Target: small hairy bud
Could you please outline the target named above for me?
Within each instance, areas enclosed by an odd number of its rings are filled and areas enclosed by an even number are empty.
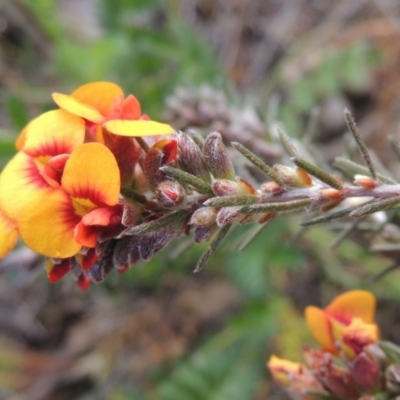
[[[204,145],[204,150],[205,160],[208,168],[216,179],[234,179],[235,175],[233,165],[231,161],[226,148],[223,143],[221,135],[217,132],[213,132],[207,136]]]
[[[289,186],[298,188],[302,188],[311,186],[312,182],[310,176],[303,170],[299,168],[295,169],[288,167],[284,165],[277,164],[273,166],[273,170],[282,178],[283,182]]]
[[[212,183],[211,187],[213,191],[216,196],[228,196],[237,195],[238,193],[238,183],[231,180],[225,179],[217,179]]]
[[[181,184],[177,182],[171,181],[162,181],[157,187],[155,191],[157,199],[161,205],[169,209],[175,209],[179,208],[184,205],[185,205],[186,201],[186,194],[185,190]]]
[[[237,185],[237,194],[241,195],[250,194],[254,195],[257,194],[257,190],[248,182],[242,178],[240,177],[236,177]]]
[[[219,211],[215,208],[211,207],[203,207],[198,209],[193,213],[191,218],[189,224],[198,227],[208,227],[214,224],[216,220],[218,212]]]
[[[218,229],[218,228],[217,224],[214,224],[207,227],[197,227],[194,232],[194,241],[195,243],[199,243],[204,242],[210,239],[215,233]]]
[[[354,380],[359,388],[366,391],[373,388],[378,385],[380,381],[381,369],[380,363],[374,356],[370,354],[366,351],[362,351],[352,362],[350,368],[351,375]]]
[[[387,367],[387,368],[384,375],[385,375],[386,383],[388,391],[392,394],[396,396],[400,394],[400,364],[392,364]]]
[[[190,137],[186,134],[182,132],[178,132],[177,135],[178,140],[179,156],[179,164],[183,170],[206,181],[210,181],[210,175],[207,169],[204,157],[202,152],[196,142]]]
[[[160,251],[168,245],[172,239],[173,239],[179,234],[179,230],[174,226],[163,229],[141,236],[138,245],[138,250],[140,257],[143,261],[147,261],[151,259],[156,253]]]
[[[221,227],[232,224],[232,223],[245,224],[256,221],[260,216],[260,214],[248,214],[240,213],[239,210],[243,207],[234,206],[232,207],[225,207],[221,209],[218,213],[216,221],[219,227]]]
[[[115,246],[113,254],[113,263],[118,272],[123,272],[134,265],[140,260],[139,249],[139,237],[135,236],[125,236],[118,240]]]

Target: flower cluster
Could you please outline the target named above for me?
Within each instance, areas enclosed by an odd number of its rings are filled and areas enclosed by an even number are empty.
[[[286,212],[316,212],[321,214],[301,225],[305,226],[344,217],[361,217],[379,211],[397,207],[400,201],[399,185],[376,172],[350,113],[345,111],[346,119],[369,168],[345,160],[338,164],[355,173],[354,184],[347,183],[302,158],[282,129],[278,129],[282,144],[295,166],[278,165],[269,166],[242,144],[235,142],[230,143],[252,165],[266,175],[268,181],[246,180],[240,176],[249,176],[249,164],[235,163],[219,132],[212,132],[204,138],[194,133],[175,132],[171,126],[150,120],[142,111],[138,100],[132,95],[125,97],[121,87],[109,82],[96,82],[82,86],[69,95],[54,93],[53,98],[59,109],[44,113],[29,123],[15,142],[18,152],[5,167],[0,176],[0,258],[13,249],[19,237],[33,250],[47,258],[47,271],[50,282],[55,282],[71,271],[83,290],[93,282],[102,282],[114,268],[121,273],[139,262],[148,260],[179,236],[192,234],[195,243],[212,240],[194,270],[200,270],[222,241],[234,224],[250,224],[257,225],[238,248],[244,249],[269,221]],[[347,200],[356,197],[370,200],[349,207]],[[339,211],[326,212],[339,206]]]
[[[50,281],[56,281],[70,270],[74,270],[80,286],[85,289],[91,281],[86,271],[90,270],[107,250],[107,240],[120,234],[135,222],[134,206],[130,205],[120,196],[121,186],[129,186],[133,182],[135,167],[142,148],[131,138],[152,135],[171,134],[174,130],[168,125],[152,121],[142,113],[138,100],[132,94],[125,98],[121,87],[109,82],[97,82],[82,86],[69,95],[54,93],[53,97],[59,109],[44,113],[29,123],[17,139],[16,146],[19,151],[7,165],[0,176],[0,256],[4,257],[15,245],[20,235],[26,245],[38,253],[48,257],[47,268]]]
[[[272,356],[267,365],[275,381],[285,388],[292,398],[298,400],[310,400],[320,398],[330,398],[347,400],[385,398],[389,398],[391,394],[398,394],[400,389],[400,378],[399,371],[400,365],[396,363],[400,349],[389,343],[379,341],[379,328],[374,322],[376,302],[375,298],[371,293],[361,290],[355,290],[340,295],[324,309],[311,306],[307,307],[305,313],[307,324],[314,338],[322,346],[318,349],[305,349],[304,354],[305,364],[298,363]]]

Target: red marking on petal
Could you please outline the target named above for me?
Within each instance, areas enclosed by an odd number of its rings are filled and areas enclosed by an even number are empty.
[[[96,226],[86,225],[81,221],[75,226],[74,233],[74,237],[75,241],[83,246],[91,248],[95,247],[97,243],[98,231],[98,227]]]
[[[353,316],[347,315],[343,313],[340,313],[325,309],[325,313],[331,318],[341,323],[346,326],[350,324],[353,318]]]
[[[40,174],[41,174],[43,178],[49,186],[56,188],[60,186],[60,180],[61,178],[57,171],[47,165],[43,165],[40,169]]]

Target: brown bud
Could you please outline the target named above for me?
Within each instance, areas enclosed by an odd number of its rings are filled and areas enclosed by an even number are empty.
[[[181,232],[176,227],[173,226],[166,228],[141,236],[140,237],[138,245],[138,251],[141,259],[145,261],[150,260],[156,253],[160,251],[168,245],[172,239],[173,239]]]
[[[208,227],[214,224],[215,223],[218,212],[219,211],[215,208],[211,207],[202,207],[198,209],[193,213],[191,218],[189,224],[198,227]]]
[[[195,243],[199,243],[204,242],[211,238],[216,232],[218,228],[217,224],[214,224],[207,227],[199,227],[195,228],[194,233],[194,241]]]
[[[113,259],[113,250],[114,246],[109,245],[104,253],[97,262],[92,265],[86,272],[88,277],[93,281],[91,282],[99,283],[103,282],[112,270],[114,268]]]
[[[270,181],[270,182],[263,183],[260,188],[261,190],[261,191],[269,193],[277,193],[281,191],[282,190],[280,186],[275,182],[274,181]]]
[[[227,207],[221,208],[218,213],[216,221],[219,227],[222,227],[233,223],[244,224],[250,223],[256,221],[260,216],[260,214],[248,214],[240,213],[239,210],[243,207],[237,206]]]
[[[291,168],[284,165],[277,164],[273,166],[273,170],[278,174],[286,185],[293,187],[300,188],[309,187],[311,178],[309,176],[304,170],[298,168],[296,169]],[[312,180],[311,183],[312,185]]]
[[[393,395],[393,397],[396,396],[400,395],[400,364],[391,364],[386,368],[385,373],[385,377],[387,388],[389,392],[389,393]]]
[[[139,249],[139,237],[135,236],[125,236],[118,240],[115,246],[113,253],[113,263],[118,272],[123,272],[134,265],[140,260]]]
[[[380,362],[372,355],[367,352],[369,351],[364,351],[359,354],[356,357],[350,364],[350,372],[352,377],[362,391],[367,391],[376,387],[380,383],[381,367]]]
[[[207,169],[203,154],[196,142],[190,137],[186,134],[179,131],[177,134],[179,150],[179,164],[183,170],[206,181],[210,181],[210,175]]]
[[[304,354],[307,364],[315,377],[333,394],[339,398],[348,399],[353,399],[357,398],[357,391],[355,383],[349,371],[337,365],[334,360],[331,354],[321,350],[307,349]]]
[[[211,187],[213,191],[216,196],[228,196],[237,195],[238,193],[238,183],[231,180],[223,179],[217,179],[212,183]]]
[[[257,190],[248,182],[242,178],[240,177],[236,177],[237,185],[237,194],[241,195],[244,194],[250,194],[254,195],[257,194]]]
[[[148,180],[152,185],[156,185],[167,178],[164,172],[159,168],[170,163],[176,160],[177,154],[177,141],[172,139],[166,139],[158,142],[153,145],[146,154],[143,164],[143,171],[145,175]]]
[[[186,203],[186,194],[185,190],[181,184],[177,182],[171,181],[162,181],[157,187],[155,191],[156,197],[160,204],[166,208],[171,209],[178,209]]]
[[[304,184],[306,186],[312,186],[313,184],[311,176],[303,169],[299,167],[297,167],[296,170],[298,177]]]
[[[206,163],[208,168],[216,179],[232,179],[233,181],[235,175],[233,165],[230,159],[226,148],[223,143],[221,135],[217,132],[213,132],[207,136],[204,145],[204,154]]]

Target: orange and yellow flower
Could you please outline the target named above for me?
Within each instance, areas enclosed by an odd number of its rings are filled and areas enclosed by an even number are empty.
[[[305,311],[306,320],[310,331],[316,340],[323,348],[326,351],[336,354],[342,349],[343,339],[343,334],[346,332],[350,333],[359,332],[358,336],[362,341],[367,335],[371,341],[373,336],[377,338],[378,329],[374,323],[375,312],[376,308],[376,298],[369,292],[361,290],[355,290],[344,293],[333,300],[324,310],[313,306],[307,307]],[[356,320],[356,328],[349,328],[355,324]],[[356,336],[352,335],[354,342]]]
[[[60,258],[69,257],[77,253],[82,246],[95,247],[99,227],[107,226],[120,218],[121,208],[117,206],[120,189],[119,170],[112,152],[101,143],[84,143],[85,129],[83,120],[63,110],[49,111],[28,124],[25,140],[21,150],[7,165],[0,177],[0,208],[9,221],[15,221],[12,225],[8,222],[8,231],[12,227],[15,233],[16,226],[22,238],[28,246],[37,252],[46,256]],[[7,237],[6,230],[2,228],[2,236]]]
[[[116,84],[109,82],[94,82],[81,86],[69,95],[58,93],[53,93],[53,99],[60,108],[65,110],[84,119],[89,127],[101,127],[113,134],[130,137],[141,136],[169,134],[175,132],[169,125],[149,120],[147,116],[142,115],[139,101],[132,95],[125,97],[122,89]],[[95,129],[99,139],[100,133]]]

